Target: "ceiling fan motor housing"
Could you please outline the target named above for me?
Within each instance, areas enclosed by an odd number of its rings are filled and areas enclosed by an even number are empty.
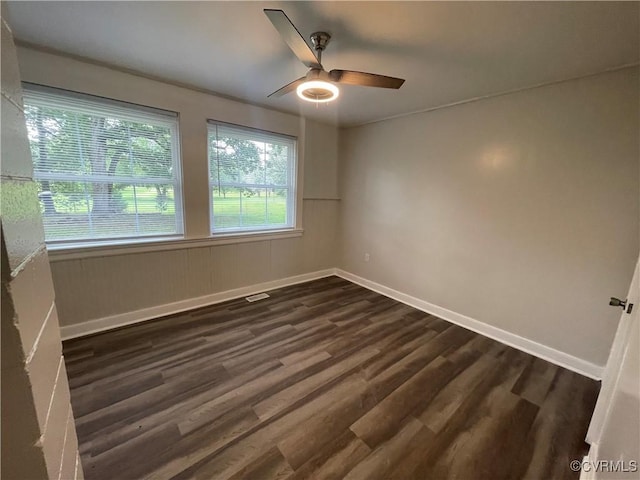
[[[317,68],[311,68],[308,72],[305,77],[307,81],[318,80],[330,82],[331,80],[329,73],[324,70]]]
[[[313,46],[316,51],[322,51],[325,49],[331,38],[331,35],[326,32],[315,32],[310,35],[310,39]]]

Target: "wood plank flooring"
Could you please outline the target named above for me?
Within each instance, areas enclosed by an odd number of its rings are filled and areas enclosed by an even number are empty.
[[[271,298],[253,303],[240,299],[64,343],[64,351],[85,478],[90,479],[301,479],[305,478],[360,479],[577,479],[579,474],[569,471],[569,461],[581,458],[586,450],[584,439],[599,387],[599,383],[424,313],[336,277],[332,277],[268,292]]]

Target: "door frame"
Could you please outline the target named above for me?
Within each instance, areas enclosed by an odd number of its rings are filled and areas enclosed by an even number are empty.
[[[602,381],[601,388],[585,440],[591,445],[597,447],[602,435],[603,429],[611,409],[613,396],[617,388],[620,376],[621,368],[630,335],[630,330],[633,323],[633,316],[626,313],[626,309],[622,314],[614,339],[608,360],[604,370]],[[640,289],[640,257],[639,257],[628,293],[626,298],[630,300]],[[640,308],[640,302],[636,301],[634,307],[636,309]]]

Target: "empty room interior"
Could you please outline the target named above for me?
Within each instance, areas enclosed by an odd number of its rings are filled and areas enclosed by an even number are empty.
[[[639,479],[640,445],[640,2],[202,2],[2,1],[1,73],[2,479],[10,480],[227,479],[456,479],[460,480]]]

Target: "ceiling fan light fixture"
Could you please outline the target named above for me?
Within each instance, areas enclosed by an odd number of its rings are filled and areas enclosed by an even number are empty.
[[[312,81],[307,81],[299,85],[296,90],[298,97],[306,101],[317,103],[325,103],[336,99],[339,95],[339,90],[337,86],[329,82],[321,80],[310,80]]]

